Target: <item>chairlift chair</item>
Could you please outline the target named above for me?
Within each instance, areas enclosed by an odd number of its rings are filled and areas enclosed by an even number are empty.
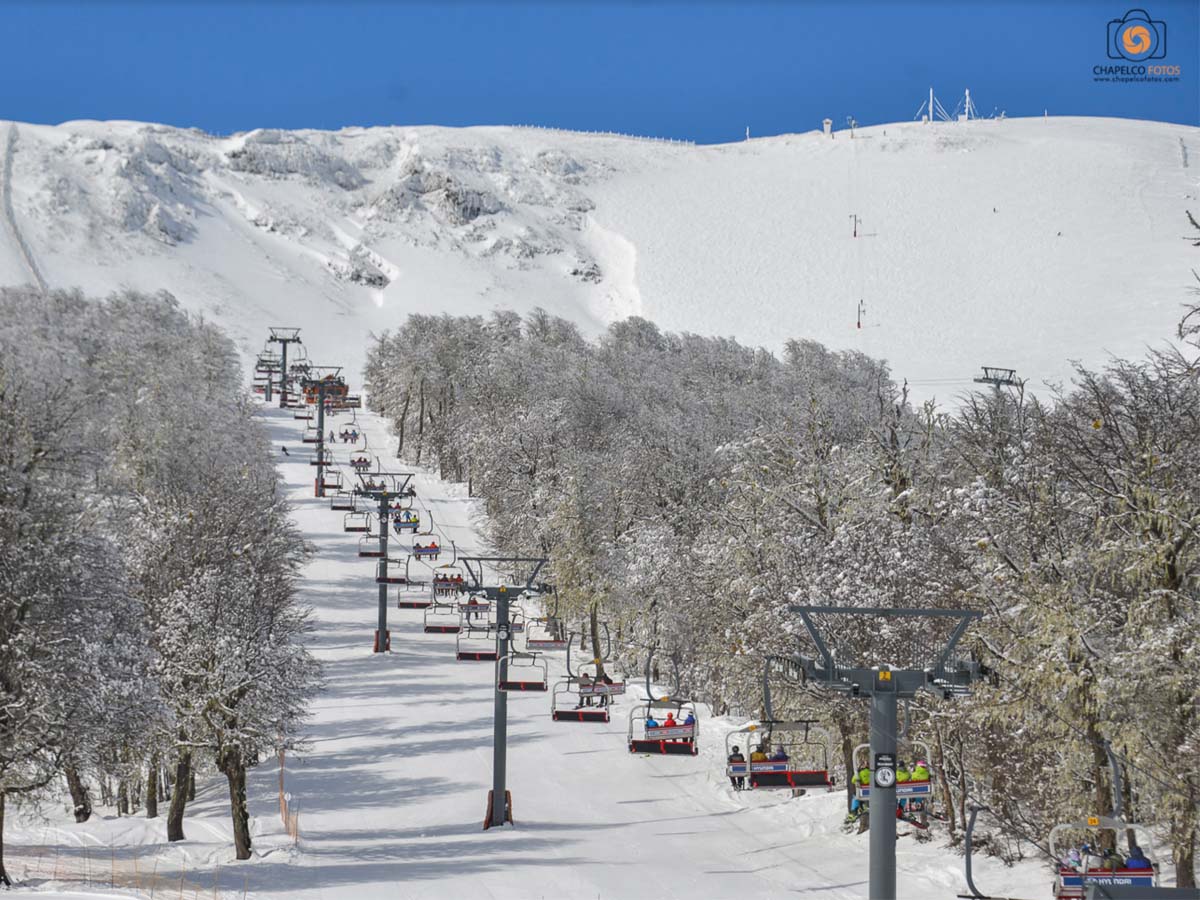
[[[481,620],[485,627],[490,621],[490,615],[494,607],[492,601],[482,596],[472,596],[466,599],[460,599],[456,601],[457,608],[467,624],[474,622],[478,624]]]
[[[562,722],[600,722],[605,723],[610,722],[609,707],[582,706],[579,681],[576,676],[568,675],[559,679],[553,687],[551,709],[552,720]],[[573,698],[576,702],[572,705]]]
[[[434,601],[424,582],[410,579],[406,561],[406,582],[397,591],[397,609],[414,609],[425,610],[432,606]]]
[[[1128,822],[1114,816],[1089,816],[1085,821],[1059,824],[1051,830],[1049,841],[1050,852],[1056,863],[1056,871],[1053,897],[1057,900],[1075,900],[1087,896],[1088,885],[1109,886],[1119,885],[1147,889],[1158,887],[1159,867],[1154,861],[1152,835],[1147,826]],[[1114,845],[1119,849],[1123,840],[1127,851],[1108,865],[1104,864],[1104,857],[1097,853],[1082,854],[1078,867],[1067,861],[1066,849],[1076,844],[1063,841],[1069,835],[1097,835],[1104,832],[1114,832]],[[1150,863],[1150,868],[1127,868],[1124,864],[1128,855],[1130,831],[1134,833],[1135,839]],[[1095,839],[1082,842],[1084,846],[1095,846]]]
[[[453,604],[434,603],[424,611],[423,629],[424,633],[453,634],[458,634],[462,629],[461,615]]]
[[[556,618],[543,617],[530,620],[526,641],[526,646],[528,650],[551,651],[566,650],[568,646],[568,640],[564,635],[561,621]]]
[[[456,661],[497,661],[499,657],[497,648],[496,633],[495,628],[485,625],[481,627],[467,623],[465,630],[460,630],[456,635]]]
[[[922,779],[895,783],[895,795],[898,799],[905,799],[926,803],[933,794],[933,775],[931,757],[928,744],[923,741],[904,738],[897,741],[908,747],[909,758],[925,760],[930,771],[930,778]],[[856,746],[853,751],[854,773],[868,767],[870,762],[870,744],[863,743]],[[861,801],[870,801],[871,784],[863,785],[855,778],[855,795]],[[897,763],[906,758],[901,754],[898,758]]]
[[[408,509],[404,509],[397,515],[392,516],[392,525],[393,529],[397,534],[406,533],[411,533],[416,534],[420,526],[420,513]]]
[[[432,584],[433,597],[448,597],[464,592],[466,587],[461,571],[457,566],[450,564],[441,564],[435,568]]]
[[[531,692],[545,692],[548,687],[548,665],[537,653],[519,652],[514,651],[506,657],[507,670],[505,679],[498,679],[497,686],[500,691]]]
[[[322,481],[324,490],[342,491],[343,487],[343,483],[342,474],[338,469],[325,469]]]
[[[332,511],[352,512],[357,509],[354,496],[342,490],[338,490],[330,499],[330,507]]]
[[[823,733],[814,720],[781,721],[766,720],[729,732],[726,737],[727,776],[736,780],[735,789],[814,789],[833,790],[834,784],[829,775],[828,743],[813,739],[812,731]],[[745,747],[744,762],[729,762],[734,746]],[[760,747],[767,759],[755,761],[751,757],[755,747]],[[783,749],[786,759],[770,759],[774,748]]]
[[[419,560],[426,559],[437,560],[442,550],[441,546],[417,546],[415,542],[412,551],[413,557]]]
[[[661,699],[650,699],[637,705],[630,711],[628,733],[628,744],[630,753],[648,753],[666,755],[697,755],[697,741],[697,721],[687,725],[681,724],[690,713],[695,721],[698,717],[694,702],[686,700],[672,700],[665,697]],[[678,724],[667,726],[660,724],[656,726],[646,726],[653,713],[665,714],[672,713]],[[655,715],[653,720],[661,723],[660,715]]]
[[[346,513],[343,521],[345,533],[370,533],[372,530],[372,513],[365,511],[355,511]]]
[[[358,552],[357,554],[359,558],[379,559],[384,556],[384,551],[377,535],[367,535],[359,539],[358,544]]]
[[[402,573],[394,571],[389,568],[385,574],[384,570],[385,566],[390,560],[380,559],[377,568],[377,572],[375,580],[377,584],[396,585],[407,585],[409,580],[408,577],[408,557],[404,561],[405,568]]]

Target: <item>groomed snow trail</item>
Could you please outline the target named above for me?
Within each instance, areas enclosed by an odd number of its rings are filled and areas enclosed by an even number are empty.
[[[838,828],[845,802],[840,793],[797,799],[733,794],[722,776],[724,723],[705,720],[698,758],[631,757],[624,742],[633,696],[618,701],[608,725],[555,723],[549,717],[549,695],[510,694],[509,775],[517,827],[480,830],[491,773],[493,664],[454,661],[454,636],[423,634],[420,612],[389,609],[392,653],[371,653],[377,598],[372,561],[357,558],[357,535],[342,533],[342,515],[312,496],[313,471],[290,413],[265,411],[274,441],[291,452],[280,457],[298,521],[319,554],[308,569],[304,592],[317,613],[313,647],[326,666],[326,689],[314,707],[311,753],[287,771],[288,789],[301,809],[301,852],[259,862],[250,875],[252,889],[263,896],[374,897],[713,897],[780,896],[796,892],[819,898],[864,898],[867,837],[843,835]],[[416,472],[417,507],[432,517],[444,548],[453,540],[460,554],[485,552],[463,485],[443,483],[428,472]],[[961,881],[958,858],[935,847],[904,843],[905,897],[953,896]],[[411,471],[391,458],[395,444],[383,422],[372,415],[358,415],[372,452],[391,470]],[[552,678],[563,670],[562,654],[552,654]],[[336,449],[336,459],[345,462],[350,452]]]

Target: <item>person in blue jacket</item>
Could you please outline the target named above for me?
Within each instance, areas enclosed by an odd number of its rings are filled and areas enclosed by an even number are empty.
[[[1151,862],[1145,857],[1144,853],[1140,847],[1136,845],[1132,845],[1129,850],[1129,854],[1125,862],[1124,867],[1128,869],[1144,869],[1148,870],[1152,868]]]
[[[647,715],[645,722],[645,726],[647,729],[652,728],[659,727],[659,722],[654,719],[652,715]]]

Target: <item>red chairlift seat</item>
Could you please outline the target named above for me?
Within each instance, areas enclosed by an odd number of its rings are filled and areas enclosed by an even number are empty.
[[[486,661],[495,662],[498,658],[498,654],[496,650],[464,650],[460,649],[456,651],[456,659],[459,661]]]
[[[407,577],[402,574],[384,574],[381,566],[377,571],[375,580],[377,584],[400,585],[404,585],[408,583]]]
[[[358,547],[358,556],[361,558],[382,558],[384,554],[377,537],[365,537],[360,539]],[[351,509],[353,509],[353,502],[351,502]]]

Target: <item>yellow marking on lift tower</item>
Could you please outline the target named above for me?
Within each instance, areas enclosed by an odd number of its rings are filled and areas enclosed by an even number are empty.
[[[1090,826],[1099,826],[1100,822],[1099,817],[1095,816],[1087,816],[1087,824]]]
[[[892,672],[885,670],[878,672],[880,681],[890,681]]]

